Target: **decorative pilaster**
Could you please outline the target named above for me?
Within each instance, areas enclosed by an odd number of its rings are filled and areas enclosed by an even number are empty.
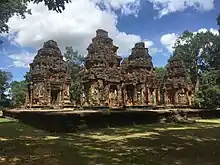
[[[49,82],[48,87],[48,106],[51,106],[51,86]]]
[[[174,98],[174,105],[178,105],[179,104],[178,99],[178,91],[175,91]]]
[[[151,92],[149,87],[148,86],[147,91],[148,99],[147,97],[148,100],[148,105],[151,104]]]
[[[133,105],[136,105],[137,101],[137,88],[136,84],[134,85],[133,86],[134,90],[133,97]]]
[[[33,83],[30,83],[30,108],[33,104]]]
[[[105,95],[104,93],[105,102],[108,106],[109,104],[109,94],[110,84],[107,84],[104,88]]]
[[[156,96],[156,89],[153,89],[152,96],[153,104],[156,105],[157,103],[157,102],[156,99],[157,101]]]
[[[167,105],[168,103],[168,97],[166,89],[164,92],[164,105]]]
[[[118,105],[121,106],[122,106],[123,102],[122,97],[122,90],[121,85],[117,85],[117,87],[118,93],[117,91],[118,97],[117,96],[118,100],[116,101],[118,101]]]
[[[160,102],[161,101],[160,90],[161,89],[157,89],[157,94],[156,92],[157,98],[157,102]]]
[[[142,106],[144,106],[146,102],[145,91],[146,89],[144,84],[142,84],[141,87],[141,102]]]

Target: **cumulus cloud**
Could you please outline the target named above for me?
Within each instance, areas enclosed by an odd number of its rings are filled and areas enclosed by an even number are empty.
[[[190,7],[198,11],[208,11],[214,9],[214,0],[148,0],[152,3],[155,10],[158,10],[159,14],[158,17],[160,18],[165,15],[169,15],[167,14],[172,13],[179,11],[182,11]]]
[[[28,68],[30,63],[32,62],[35,54],[27,52],[22,52],[24,53],[14,54],[9,55],[9,59],[10,57],[13,61],[13,62],[12,66],[17,67]]]
[[[150,48],[149,51],[150,55],[155,55],[157,53],[162,53],[164,51],[162,49],[154,47]]]
[[[196,32],[194,32],[195,34],[199,32],[199,33],[203,32],[204,33],[208,31],[209,31],[215,35],[219,35],[219,33],[218,29],[216,29],[210,28],[209,30],[205,28],[201,28],[203,29],[200,29]]]
[[[154,42],[153,42],[149,40],[144,40],[143,42],[145,43],[145,47],[148,48],[150,56],[151,55],[155,55],[157,53],[161,53],[162,51],[163,50],[156,47],[154,47]]]
[[[109,11],[113,10],[114,11],[120,10],[118,11],[120,11],[122,15],[133,15],[137,17],[138,15],[138,13],[140,9],[140,0],[91,0],[97,4],[104,6],[104,8],[108,10]]]
[[[170,33],[162,35],[160,41],[163,46],[171,53],[173,52],[173,47],[177,39],[180,35],[180,34],[173,33]],[[205,32],[209,31],[215,35],[219,35],[219,31],[217,29],[209,28],[211,29],[202,28],[194,32],[193,33],[195,34],[203,32],[205,33]],[[184,41],[181,42],[184,44]]]
[[[192,8],[198,11],[208,11],[214,9],[214,0],[142,0],[142,2],[147,1],[151,2],[153,4],[153,8],[158,11],[158,17],[160,18],[165,15],[179,11],[183,11],[188,8]],[[128,15],[132,14],[136,16],[137,16],[139,11],[141,8],[141,3],[140,5],[141,0],[91,0],[94,2],[98,4],[102,4],[106,9],[111,10],[118,10],[122,13],[120,14]]]
[[[17,34],[13,37],[13,41],[22,47],[32,47],[37,48],[41,47],[46,40],[52,39],[58,42],[58,43],[62,51],[64,47],[70,45],[84,55],[87,53],[86,49],[91,41],[91,40],[95,35],[95,31],[100,28],[107,30],[109,33],[109,35],[119,47],[119,53],[127,53],[133,47],[135,43],[141,41],[141,37],[137,35],[131,34],[127,34],[118,30],[116,26],[117,24],[117,15],[113,12],[102,10],[97,4],[98,0],[82,0],[78,1],[72,1],[72,3],[67,4],[65,10],[62,14],[51,11],[48,11],[47,7],[43,3],[39,3],[38,5],[30,3],[28,6],[32,11],[32,15],[27,15],[26,19],[22,19],[17,16],[12,17],[7,24],[11,27],[10,30],[10,34]],[[123,1],[114,1],[112,0],[111,3],[114,8],[120,7],[116,2],[120,2],[121,5]],[[125,6],[131,2],[131,0],[124,4]]]
[[[167,48],[170,53],[174,52],[173,51],[173,47],[178,37],[178,35],[174,33],[168,33],[170,34],[166,34],[162,35],[160,40],[161,44]]]
[[[152,47],[154,44],[155,43],[149,40],[144,40],[143,42],[145,43],[145,47],[148,48]]]

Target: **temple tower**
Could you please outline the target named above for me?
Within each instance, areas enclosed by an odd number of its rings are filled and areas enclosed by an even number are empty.
[[[87,49],[89,54],[85,58],[85,65],[84,69],[80,72],[81,82],[83,89],[81,97],[81,106],[88,106],[92,107],[97,106],[102,106],[117,107],[122,105],[121,90],[121,83],[122,79],[120,69],[120,61],[123,59],[117,55],[117,51],[118,47],[113,44],[113,40],[108,36],[108,32],[99,28],[96,32],[96,37],[93,38],[91,43]]]
[[[185,67],[180,59],[174,56],[168,63],[162,85],[164,93],[164,104],[167,105],[192,105],[193,97],[193,89],[192,84],[190,80]]]
[[[38,52],[33,61],[30,65],[30,82],[28,86],[28,91],[26,101],[26,107],[63,107],[70,104],[69,88],[71,80],[69,72],[67,65],[64,60],[60,50],[56,42],[52,40],[48,40],[50,41],[45,42],[43,46]]]
[[[156,100],[157,94],[157,87],[156,74],[155,74],[152,62],[152,58],[149,54],[148,52],[148,48],[145,48],[145,46],[144,42],[138,42],[140,43],[136,43],[134,48],[133,48],[130,56],[122,62],[122,71],[124,76],[123,91],[123,97],[125,105],[130,106],[142,106],[156,104],[157,98]]]

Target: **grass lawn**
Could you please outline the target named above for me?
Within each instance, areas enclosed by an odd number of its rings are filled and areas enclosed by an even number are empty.
[[[100,129],[68,134],[55,134],[45,132],[15,121],[0,118],[0,165],[7,165],[72,165],[99,165],[103,164],[114,165],[143,165],[141,164],[151,165],[220,165],[220,120],[203,120],[194,124],[187,124],[183,125],[179,124],[158,124],[131,126],[116,128]]]

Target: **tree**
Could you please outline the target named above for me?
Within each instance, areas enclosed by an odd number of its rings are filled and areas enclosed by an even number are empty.
[[[30,72],[31,71],[27,72],[26,73],[24,76],[26,82],[29,83],[31,78]]]
[[[196,94],[196,104],[201,107],[205,107],[216,108],[220,106],[220,70],[210,70],[212,71],[208,71],[201,76],[201,82],[199,88],[199,89]]]
[[[162,82],[163,77],[165,73],[165,67],[156,67],[155,70],[157,78],[159,81],[159,83]]]
[[[30,72],[26,72],[26,74],[24,76],[24,80],[20,81],[15,81],[11,82],[10,87],[10,93],[12,98],[12,102],[13,106],[19,106],[24,105],[26,97],[28,84],[30,81]]]
[[[4,100],[6,97],[5,93],[6,91],[9,87],[9,82],[12,78],[12,74],[9,72],[4,71],[0,70],[0,100]]]
[[[171,58],[177,57],[181,58],[184,64],[187,69],[194,87],[196,94],[196,104],[201,107],[206,107],[215,108],[220,106],[220,35],[216,35],[208,31],[207,32],[195,33],[197,34],[187,31],[185,31],[178,39],[175,45],[175,49],[174,54]],[[218,25],[220,25],[220,15],[217,20]]]
[[[80,101],[81,87],[78,74],[80,70],[82,65],[83,65],[84,57],[76,51],[73,50],[72,46],[67,46],[65,49],[64,57],[67,63],[70,70],[71,78],[71,84],[70,91],[71,101],[77,103],[81,102]]]
[[[211,35],[212,39],[212,44],[207,45],[201,55],[204,59],[205,63],[204,62],[205,68],[204,66],[205,69],[200,79],[200,83],[199,90],[196,94],[196,102],[198,106],[208,107],[215,108],[220,107],[220,35],[215,35],[213,38]],[[217,23],[220,27],[220,14],[217,19]],[[220,33],[220,28],[219,31]]]
[[[23,80],[24,81],[13,81],[10,85],[11,89],[10,91],[12,99],[12,104],[15,106],[19,106],[24,105],[26,96],[27,86],[27,81]]]
[[[215,43],[218,39],[218,36],[208,31],[209,32],[193,33],[188,31],[184,31],[183,33],[177,40],[174,47],[174,55],[172,56],[177,56],[181,58],[189,74],[195,90],[196,89],[198,88],[199,79],[204,71],[206,71],[211,68],[210,67],[211,61],[214,56],[213,57],[213,52],[210,50],[214,50],[215,44]]]
[[[9,30],[9,28],[7,24],[8,20],[15,14],[20,16],[25,19],[25,15],[26,13],[31,14],[31,12],[27,7],[28,2],[32,2],[37,4],[43,1],[48,8],[48,10],[53,10],[61,13],[65,8],[65,4],[71,2],[71,0],[1,0],[0,5],[0,33],[8,32]]]

